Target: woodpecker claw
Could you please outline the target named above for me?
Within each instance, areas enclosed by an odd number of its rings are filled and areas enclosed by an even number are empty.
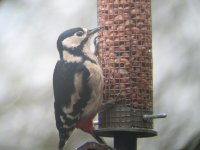
[[[117,100],[109,100],[108,102],[102,103],[101,107],[99,111],[100,112],[102,112],[113,107],[115,105],[116,101]]]
[[[106,144],[106,142],[99,136],[93,132],[93,133],[90,134],[95,138],[95,139],[98,143],[102,144]]]

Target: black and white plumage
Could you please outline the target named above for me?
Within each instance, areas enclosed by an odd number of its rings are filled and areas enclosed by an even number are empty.
[[[92,35],[97,32],[102,28],[99,27],[92,30],[88,30],[84,28],[74,28],[66,31],[62,33],[59,37],[57,41],[57,47],[59,52],[60,58],[57,63],[54,70],[53,81],[54,94],[55,100],[54,104],[55,112],[56,126],[59,132],[59,136],[60,140],[59,145],[59,150],[62,150],[67,140],[73,131],[76,127],[81,129],[86,132],[93,134],[93,128],[92,121],[101,106],[103,89],[103,74],[97,58],[91,50],[90,47],[90,40]]]

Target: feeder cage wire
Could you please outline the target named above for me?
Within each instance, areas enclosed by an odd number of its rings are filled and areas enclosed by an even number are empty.
[[[151,0],[97,0],[98,26],[104,26],[104,30],[100,31],[99,36],[99,60],[103,69],[104,79],[104,103],[114,99],[116,102],[115,106],[103,112],[99,113],[99,130],[102,135],[109,136],[113,136],[113,131],[122,130],[131,131],[135,129],[142,129],[143,135],[137,135],[140,136],[149,136],[156,135],[156,131],[149,132],[153,127],[153,120],[144,121],[143,115],[153,115],[153,98],[152,75],[152,38],[151,15]]]

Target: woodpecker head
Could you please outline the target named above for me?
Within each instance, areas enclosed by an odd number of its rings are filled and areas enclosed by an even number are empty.
[[[89,45],[90,43],[90,39],[92,36],[93,35],[101,29],[104,27],[99,27],[89,30],[85,28],[77,27],[79,28],[74,28],[67,30],[60,34],[57,41],[57,46],[60,56],[61,59],[63,59],[63,52],[64,50],[73,52],[74,51],[76,53],[80,52],[84,47],[85,45]]]

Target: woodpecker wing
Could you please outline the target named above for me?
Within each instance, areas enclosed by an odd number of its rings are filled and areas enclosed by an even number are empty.
[[[90,74],[88,70],[83,64],[84,63],[68,63],[65,61],[62,60],[58,61],[54,70],[53,81],[54,94],[55,100],[54,104],[55,112],[56,125],[58,130],[59,130],[60,135],[60,139],[64,139],[62,143],[66,143],[64,142],[69,138],[70,134],[76,126],[78,120],[79,120],[82,113],[87,104],[88,100],[90,99],[91,91],[90,87],[88,85],[88,81]]]

